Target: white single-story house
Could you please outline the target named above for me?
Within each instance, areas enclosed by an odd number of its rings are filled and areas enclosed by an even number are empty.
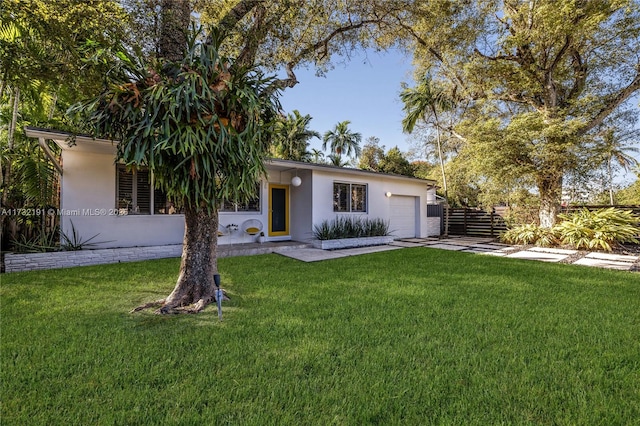
[[[260,184],[258,197],[247,205],[225,204],[220,211],[219,244],[255,242],[262,231],[266,241],[290,240],[306,242],[313,240],[313,225],[345,215],[361,216],[372,219],[380,218],[389,222],[393,237],[401,238],[438,236],[440,232],[440,217],[427,217],[427,204],[437,203],[435,181],[326,165],[275,159],[270,159],[265,164],[268,175]],[[143,169],[133,173],[115,162],[116,142],[77,135],[73,144],[68,143],[70,135],[63,132],[27,127],[26,136],[38,139],[41,147],[54,162],[61,176],[60,208],[54,214],[59,214],[62,231],[70,236],[73,227],[80,237],[85,240],[95,235],[96,248],[151,246],[181,244],[184,236],[184,218],[158,189],[154,191],[151,174]],[[49,140],[55,142],[61,148],[61,159],[54,156],[49,146]]]

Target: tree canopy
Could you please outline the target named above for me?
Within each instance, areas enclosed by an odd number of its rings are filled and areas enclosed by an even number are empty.
[[[200,311],[213,300],[217,262],[218,207],[223,200],[239,201],[255,194],[256,183],[264,173],[264,158],[277,105],[274,98],[281,89],[297,84],[294,68],[311,63],[321,68],[329,63],[332,54],[367,45],[375,39],[374,32],[384,26],[389,9],[396,2],[359,2],[354,5],[329,0],[307,2],[286,0],[280,1],[248,0],[215,2],[195,1],[194,5],[202,23],[206,24],[206,35],[192,38],[188,49],[181,48],[189,15],[185,12],[186,2],[179,0],[162,0],[159,12],[158,59],[149,61],[145,56],[124,51],[118,52],[114,61],[120,65],[109,72],[107,85],[99,97],[78,107],[79,111],[90,112],[89,121],[96,135],[120,140],[117,157],[133,168],[148,166],[156,178],[156,184],[185,205],[185,236],[179,277],[173,292],[165,299],[142,307],[160,306],[159,313],[168,313],[189,305],[191,311]],[[329,138],[339,163],[339,153],[358,154],[361,135],[342,130]],[[287,77],[264,79],[260,70],[274,70],[280,67],[285,69]]]
[[[54,204],[57,197],[57,177],[54,167],[37,146],[37,142],[25,138],[22,130],[25,125],[70,129],[64,113],[69,105],[80,98],[97,94],[109,68],[109,63],[88,63],[84,61],[98,45],[105,47],[114,46],[127,36],[125,29],[129,21],[127,14],[114,2],[96,1],[80,2],[73,0],[4,0],[0,7],[0,139],[1,157],[0,188],[3,206],[16,208],[26,206],[42,206]],[[33,221],[15,222],[19,218],[2,216],[3,249],[22,232],[33,231]]]
[[[361,169],[386,173],[396,174],[408,176],[416,176],[417,167],[412,164],[406,159],[404,155],[397,146],[385,153],[385,147],[379,145],[379,138],[370,136],[362,149],[362,153],[359,159],[358,166]]]
[[[299,161],[310,161],[312,154],[308,151],[309,141],[313,138],[321,139],[321,134],[308,128],[312,117],[309,115],[302,116],[298,110],[294,110],[292,114],[289,114],[285,117],[280,117],[276,122],[274,126],[271,142],[271,154],[278,158]]]
[[[397,42],[397,30],[396,19],[407,11],[414,1],[404,0],[365,0],[353,2],[338,0],[225,0],[214,2],[206,0],[195,0],[195,9],[200,12],[203,24],[213,24],[226,28],[230,36],[225,48],[243,64],[260,64],[270,71],[283,71],[286,76],[280,80],[281,87],[292,87],[298,82],[295,73],[296,68],[310,66],[314,67],[321,73],[331,69],[333,56],[337,55],[347,59],[355,50],[371,47],[388,47]]]
[[[632,106],[627,101],[640,87],[640,71],[637,53],[640,49],[640,8],[637,1],[527,1],[505,0],[496,2],[437,2],[430,12],[426,10],[399,24],[416,40],[416,57],[421,73],[428,72],[437,80],[451,87],[451,92],[463,101],[459,124],[450,129],[464,141],[467,157],[473,159],[473,167],[480,175],[503,182],[513,182],[528,176],[537,188],[541,203],[540,221],[543,226],[552,226],[559,205],[564,175],[578,166],[589,135],[611,120],[613,111]],[[429,19],[434,14],[439,14],[439,19]]]

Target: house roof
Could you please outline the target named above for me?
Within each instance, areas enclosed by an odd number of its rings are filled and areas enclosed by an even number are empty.
[[[52,140],[63,150],[73,150],[79,152],[83,152],[115,155],[117,147],[118,141],[96,138],[89,135],[76,135],[66,132],[33,127],[25,127],[25,135],[32,138],[38,138],[41,146],[47,155],[54,163],[60,172],[62,172],[57,159],[53,155],[46,144],[46,140]],[[417,181],[427,184],[431,186],[435,185],[436,181],[394,174],[371,171],[366,170],[329,165],[271,158],[266,160],[265,165],[274,170],[281,171],[306,170],[313,170],[330,172],[332,171],[344,174],[382,176],[392,179]]]
[[[107,154],[115,154],[118,141],[109,140],[96,138],[89,135],[75,135],[71,133],[47,129],[32,127],[25,127],[25,133],[28,137],[54,141],[61,149],[66,150],[72,149],[81,152],[89,152]]]
[[[325,164],[303,162],[271,158],[266,161],[267,165],[276,170],[282,171],[289,170],[313,170],[331,172],[331,171],[338,172],[345,174],[364,175],[383,176],[393,179],[409,180],[422,182],[431,185],[435,185],[436,181],[432,180],[418,178],[395,174],[385,173],[360,169],[343,167]]]

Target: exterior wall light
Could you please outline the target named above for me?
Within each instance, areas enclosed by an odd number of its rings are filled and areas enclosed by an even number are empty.
[[[302,182],[301,178],[296,175],[291,180],[291,184],[295,187],[296,187],[300,186]]]
[[[388,199],[389,198],[392,196],[392,193],[390,192],[386,192],[385,195]]]

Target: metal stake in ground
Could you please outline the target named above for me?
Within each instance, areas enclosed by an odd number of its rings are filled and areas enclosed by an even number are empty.
[[[221,322],[222,320],[222,306],[223,292],[221,288],[220,287],[220,275],[215,273],[214,278],[214,283],[216,287],[215,293],[215,297],[217,306],[218,317]]]

